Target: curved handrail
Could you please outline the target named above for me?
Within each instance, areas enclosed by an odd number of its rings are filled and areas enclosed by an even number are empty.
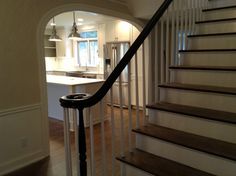
[[[130,61],[141,45],[150,33],[151,32],[153,28],[162,16],[173,0],[165,0],[160,7],[146,25],[142,31],[137,38],[123,57],[101,87],[95,94],[90,97],[86,97],[85,99],[79,99],[74,101],[67,98],[67,102],[64,98],[60,98],[61,106],[66,107],[76,107],[79,109],[83,109],[87,107],[90,107],[98,103],[106,94],[112,86],[123,70]]]

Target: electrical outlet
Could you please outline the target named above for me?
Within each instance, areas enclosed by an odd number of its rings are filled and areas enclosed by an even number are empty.
[[[26,137],[22,137],[20,140],[20,146],[22,149],[28,147],[28,138]]]

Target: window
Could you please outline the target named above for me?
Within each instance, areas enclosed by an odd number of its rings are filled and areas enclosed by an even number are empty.
[[[81,32],[80,34],[82,39],[79,41],[78,42],[78,64],[81,66],[93,66],[91,67],[97,66],[98,62],[98,46],[97,35],[97,31],[90,31],[88,32]]]

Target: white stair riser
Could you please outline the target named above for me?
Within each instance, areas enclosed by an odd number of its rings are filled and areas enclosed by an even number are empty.
[[[125,170],[126,176],[153,176],[153,175],[143,171],[137,168],[131,166],[127,164],[124,164],[125,168]]]
[[[235,176],[236,170],[236,162],[231,160],[209,154],[199,151],[191,149],[178,145],[164,141],[154,138],[138,134],[136,134],[136,144],[137,148],[162,157],[181,163],[197,169],[202,170],[206,172],[222,176]]]
[[[210,0],[209,5],[211,8],[222,7],[233,5],[236,5],[236,4],[235,0],[213,0],[215,1],[211,1]]]
[[[158,125],[174,129],[191,133],[203,136],[220,140],[228,142],[235,143],[236,145],[236,137],[235,133],[236,129],[236,125],[231,124],[227,123],[210,120],[197,117],[189,116],[181,114],[174,113],[158,110],[149,110],[149,122]]]
[[[236,21],[232,22],[223,22],[207,23],[198,24],[196,25],[197,29],[197,32],[200,34],[206,34],[219,33],[223,33],[236,32]]]
[[[189,37],[187,41],[188,42],[187,47],[188,45],[188,49],[236,49],[236,35],[226,35],[224,36],[217,36],[199,37]]]
[[[236,113],[236,107],[235,109],[236,101],[236,96],[232,95],[228,95],[215,93],[204,92],[196,91],[183,90],[171,89],[161,88],[160,91],[160,100],[163,101],[176,104],[193,106],[218,110],[232,112]]]
[[[171,82],[187,84],[201,85],[205,85],[223,87],[236,87],[236,71],[219,71],[199,70],[191,70],[177,69],[179,70],[172,69],[171,72]]]
[[[202,53],[198,52],[192,53],[192,52],[190,53],[181,53],[180,56],[180,61],[181,65],[188,65],[192,66],[196,65],[201,66],[236,66],[236,52],[216,52]]]
[[[206,20],[213,20],[227,18],[232,18],[236,17],[236,8],[231,8],[233,9],[228,9],[212,11],[203,12],[203,19]]]

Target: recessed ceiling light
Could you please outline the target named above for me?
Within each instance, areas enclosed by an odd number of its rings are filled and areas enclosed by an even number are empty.
[[[55,22],[51,22],[50,25],[52,26],[56,26],[56,23]]]
[[[94,29],[96,27],[94,26],[85,26],[81,29],[86,30]]]
[[[95,13],[89,12],[89,14],[96,16],[99,14]]]
[[[81,18],[78,18],[77,21],[82,22],[85,20]]]
[[[83,23],[80,23],[80,22],[76,24],[79,26],[83,25]]]

